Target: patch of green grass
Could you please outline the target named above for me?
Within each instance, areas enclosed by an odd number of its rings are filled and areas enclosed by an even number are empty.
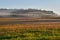
[[[54,30],[56,29],[52,30],[48,30],[50,29],[46,30],[47,29],[44,30],[38,29],[40,30],[31,29],[33,30],[26,30],[19,32],[18,33],[14,31],[16,33],[11,34],[7,32],[8,33],[2,36],[0,36],[0,40],[60,40],[60,33],[59,29]]]

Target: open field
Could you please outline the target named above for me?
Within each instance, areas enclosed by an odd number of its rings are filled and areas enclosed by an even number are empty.
[[[29,20],[28,22],[26,19],[25,21],[22,20],[22,21],[20,19],[16,21],[16,20],[14,21],[14,19],[13,20],[10,20],[10,19],[5,19],[5,21],[1,19],[0,21],[0,40],[60,40],[60,20],[59,21],[58,20],[55,20],[53,19],[51,20],[51,19],[48,19],[49,21],[46,21],[46,19],[44,19],[42,20],[42,19],[40,19],[37,21],[37,20]],[[8,21],[7,20],[8,20]],[[45,20],[45,21],[44,20]],[[2,22],[1,22],[2,21]]]
[[[47,20],[51,21],[55,21],[54,20],[58,22],[60,21],[60,19],[45,19],[33,18],[0,18],[0,22],[10,22],[15,21],[13,22],[18,21],[39,21],[44,20],[42,21],[46,20],[49,21]]]
[[[32,19],[25,18],[27,19],[23,18],[0,18],[0,24],[33,24],[37,23],[38,24],[43,22],[47,22],[45,23],[49,22],[52,23],[50,22],[55,23],[60,23],[60,19],[37,19],[33,18],[35,19],[30,18]]]
[[[60,40],[60,23],[52,23],[46,22],[48,23],[44,23],[34,24],[6,24],[4,25],[5,24],[0,25],[0,40]]]

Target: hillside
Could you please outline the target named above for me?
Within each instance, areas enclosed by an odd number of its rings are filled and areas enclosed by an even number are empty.
[[[58,17],[57,14],[56,14],[52,11],[41,10],[35,9],[0,9],[0,17],[10,17],[23,18],[51,18]],[[59,16],[59,18],[60,18],[60,17]]]

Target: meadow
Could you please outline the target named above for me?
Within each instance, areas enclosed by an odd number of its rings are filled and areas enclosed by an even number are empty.
[[[60,23],[58,22],[40,22],[42,23],[38,22],[40,23],[27,24],[1,24],[0,27],[0,40],[60,40]]]

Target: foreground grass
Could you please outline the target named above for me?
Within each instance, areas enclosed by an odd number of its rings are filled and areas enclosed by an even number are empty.
[[[0,25],[0,40],[60,40],[60,23],[42,23],[38,24],[12,24]]]

